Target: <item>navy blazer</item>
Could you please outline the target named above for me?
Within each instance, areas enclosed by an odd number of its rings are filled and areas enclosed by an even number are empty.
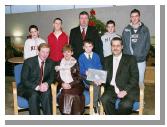
[[[21,93],[17,93],[21,96],[23,96],[27,97],[31,96],[31,94],[35,89],[40,82],[40,68],[38,60],[38,56],[36,56],[25,60],[23,66],[21,73],[21,84],[20,84],[18,89],[20,89],[17,91],[21,91]],[[50,88],[51,83],[53,83],[55,78],[54,63],[54,62],[49,59],[46,59],[45,63],[44,72],[43,81],[41,82],[47,82],[49,86],[49,90]]]

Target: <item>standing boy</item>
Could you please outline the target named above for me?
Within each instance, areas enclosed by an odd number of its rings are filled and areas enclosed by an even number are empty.
[[[103,52],[104,58],[108,56],[112,55],[111,46],[111,41],[114,37],[118,37],[120,36],[116,34],[115,29],[115,22],[113,20],[109,20],[108,22],[107,20],[106,27],[107,32],[105,33],[104,34],[101,38],[103,45]]]

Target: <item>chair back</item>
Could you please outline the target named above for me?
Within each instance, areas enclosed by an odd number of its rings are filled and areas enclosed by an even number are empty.
[[[155,84],[155,67],[153,66],[147,66],[146,69],[145,74],[144,83],[151,84]]]
[[[17,88],[19,84],[20,84],[21,80],[21,72],[23,64],[19,64],[15,66],[14,67],[14,77],[16,82]]]

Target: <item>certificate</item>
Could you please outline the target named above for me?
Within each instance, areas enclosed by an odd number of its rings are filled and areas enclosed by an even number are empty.
[[[90,81],[101,81],[101,83],[106,83],[107,73],[107,71],[95,69],[88,69],[87,80]]]

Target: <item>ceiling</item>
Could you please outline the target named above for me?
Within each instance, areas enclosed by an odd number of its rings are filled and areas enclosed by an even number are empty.
[[[60,10],[70,9],[83,8],[93,8],[97,7],[95,8],[100,7],[110,7],[113,5],[6,5],[5,8],[5,14],[13,14],[18,13],[33,12],[47,11]]]

